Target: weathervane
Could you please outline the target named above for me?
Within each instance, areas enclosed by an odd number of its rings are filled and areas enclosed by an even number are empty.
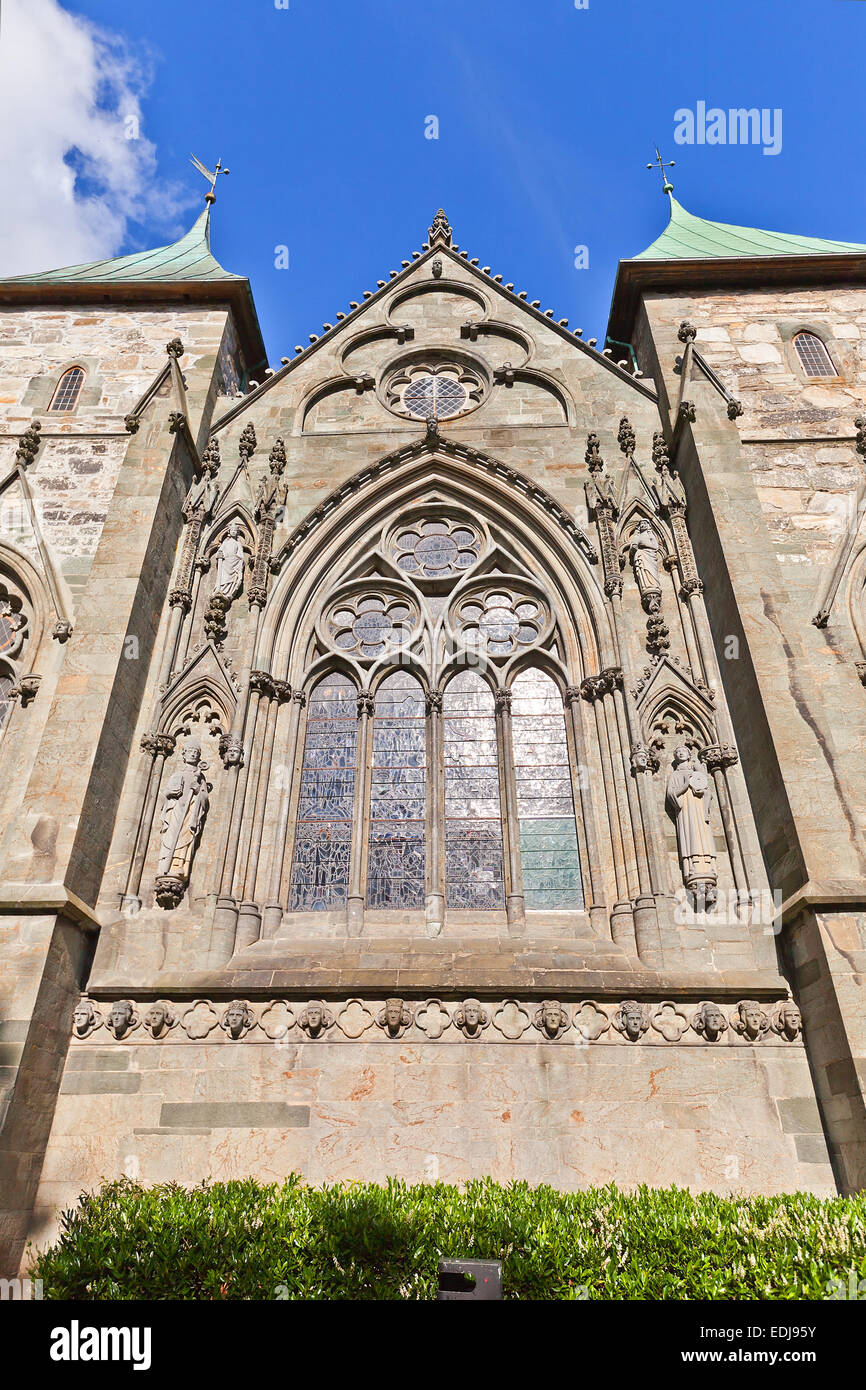
[[[646,165],[647,169],[651,170],[655,167],[659,168],[661,172],[663,180],[663,193],[668,194],[673,193],[673,186],[667,177],[665,172],[666,168],[671,168],[675,167],[675,161],[666,162],[663,160],[657,145],[655,149],[656,155],[656,160]]]
[[[218,157],[215,170],[211,171],[195,156],[191,154],[190,158],[191,162],[196,168],[210,183],[210,189],[205,195],[205,199],[206,203],[211,204],[215,201],[215,186],[220,172],[227,176],[230,172],[228,168],[222,168],[221,161]]]

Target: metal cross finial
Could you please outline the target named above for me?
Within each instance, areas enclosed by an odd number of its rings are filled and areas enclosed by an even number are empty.
[[[228,168],[223,168],[218,157],[215,170],[211,171],[192,154],[190,158],[192,164],[210,182],[210,188],[205,197],[206,203],[211,204],[215,201],[215,186],[220,172],[227,176],[230,172]]]
[[[673,185],[669,180],[665,172],[666,168],[671,168],[675,167],[675,161],[671,161],[667,162],[663,160],[658,147],[655,148],[656,160],[645,166],[650,170],[657,166],[660,169],[663,180],[663,193],[668,194],[673,193]]]

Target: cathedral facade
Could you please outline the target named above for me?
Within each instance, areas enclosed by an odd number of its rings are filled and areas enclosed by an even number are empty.
[[[80,1191],[123,1173],[147,1182],[229,1177],[457,1181],[487,1174],[568,1188],[613,1181],[752,1193],[857,1191],[866,1182],[866,779],[866,486],[866,247],[727,226],[688,214],[668,189],[670,224],[648,251],[620,263],[603,350],[458,246],[440,210],[423,245],[274,371],[268,367],[248,280],[225,272],[210,252],[210,204],[184,239],[153,251],[0,282],[0,589],[2,1244],[11,1268],[28,1238],[46,1240]]]

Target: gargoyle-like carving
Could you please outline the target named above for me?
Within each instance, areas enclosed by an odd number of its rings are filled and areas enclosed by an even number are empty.
[[[138,1026],[140,1020],[133,1001],[128,999],[122,999],[114,1002],[111,1006],[105,1025],[116,1039],[120,1040],[126,1036]]]
[[[317,1038],[333,1026],[334,1022],[334,1015],[321,1000],[311,1000],[298,1016],[297,1023],[310,1038]]]
[[[454,1011],[453,1022],[467,1038],[478,1038],[489,1023],[489,1014],[482,1006],[479,1000],[475,998],[468,998]]]
[[[168,1000],[155,1000],[149,1006],[143,1018],[143,1025],[148,1033],[155,1039],[159,1040],[166,1036],[176,1025],[178,1021],[177,1015]]]
[[[734,1029],[737,1033],[751,1041],[756,1041],[768,1031],[770,1025],[768,1015],[760,1003],[756,1000],[746,999],[738,1002],[732,1014],[731,1022]]]
[[[788,1041],[795,1041],[800,1035],[802,1031],[802,1019],[800,1009],[792,999],[787,999],[779,1003],[773,1010],[770,1017],[770,1027],[779,1036]]]
[[[571,1026],[568,1013],[558,1000],[544,1000],[535,1013],[533,1019],[533,1024],[536,1029],[550,1039],[558,1038]]]
[[[398,996],[386,999],[384,1008],[380,1011],[376,1020],[379,1027],[385,1031],[392,1038],[400,1037],[405,1030],[413,1023],[414,1011],[408,1003]]]
[[[236,999],[231,1002],[223,1013],[220,1022],[220,1027],[234,1040],[244,1037],[255,1025],[257,1019],[247,1001]]]
[[[76,1036],[82,1038],[87,1037],[103,1024],[102,1016],[90,999],[82,996],[76,1005],[73,1015],[73,1031]]]
[[[692,1020],[692,1028],[708,1042],[716,1042],[728,1028],[728,1023],[720,1007],[711,1001],[704,1001],[699,1006]]]
[[[614,1028],[630,1041],[635,1042],[648,1030],[650,1023],[650,1009],[648,1005],[635,1000],[624,1000],[614,1014],[612,1021]]]
[[[676,828],[678,852],[685,887],[692,893],[699,908],[710,907],[717,899],[717,877],[715,847],[710,821],[713,793],[707,769],[695,759],[692,752],[684,743],[674,749],[672,770],[667,781],[665,807]]]

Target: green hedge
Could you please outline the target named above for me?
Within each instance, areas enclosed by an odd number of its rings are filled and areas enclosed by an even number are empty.
[[[622,1192],[613,1186],[571,1193],[516,1182],[504,1187],[489,1180],[471,1182],[462,1190],[449,1185],[351,1184],[311,1189],[294,1177],[281,1186],[242,1180],[187,1189],[175,1184],[146,1188],[127,1180],[108,1183],[64,1215],[57,1244],[32,1257],[31,1278],[42,1278],[46,1299],[434,1299],[439,1256],[503,1260],[504,1297],[528,1299],[821,1299],[832,1278],[866,1277],[866,1193],[854,1198],[821,1199],[804,1193],[768,1198],[724,1198],[672,1188]]]

